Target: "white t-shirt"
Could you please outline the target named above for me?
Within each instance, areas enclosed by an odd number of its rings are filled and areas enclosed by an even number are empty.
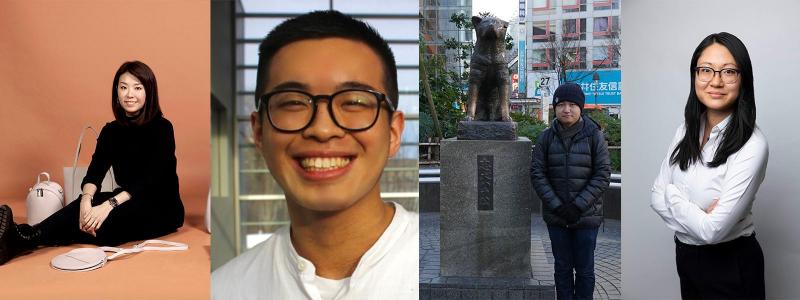
[[[768,157],[768,144],[762,132],[756,127],[748,141],[737,152],[730,155],[725,163],[715,168],[710,168],[705,165],[712,161],[717,150],[721,145],[724,131],[733,116],[729,116],[712,128],[708,140],[701,150],[703,163],[695,163],[689,166],[685,172],[676,164],[672,166],[669,162],[673,150],[682,139],[685,132],[685,124],[679,127],[670,146],[651,191],[651,206],[665,222],[668,227],[676,232],[676,237],[683,243],[697,245],[715,244],[732,240],[742,236],[751,236],[755,230],[751,211],[757,191],[765,176]],[[715,198],[719,198],[718,204],[709,214],[705,210],[713,203]],[[702,140],[706,116],[702,116],[700,135]]]
[[[338,280],[324,278],[317,275],[315,279],[315,284],[319,291],[320,296],[322,300],[328,300],[335,299],[344,289],[349,283],[350,277]]]
[[[277,230],[270,238],[235,258],[212,273],[212,299],[308,299],[321,300],[323,292],[321,288],[331,288],[330,282],[324,282],[321,286],[315,271],[315,266],[308,260],[298,255],[291,243],[289,225]],[[394,203],[395,213],[391,223],[377,241],[362,257],[352,275],[345,281],[341,290],[335,295],[335,299],[418,299],[419,275],[419,218],[417,214],[408,212],[399,204]]]

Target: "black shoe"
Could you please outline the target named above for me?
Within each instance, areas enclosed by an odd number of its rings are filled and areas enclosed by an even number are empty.
[[[37,226],[31,226],[27,224],[16,225],[13,221],[13,215],[10,207],[3,205],[0,208],[0,265],[4,264],[11,259],[30,250],[34,249],[38,246],[41,233]]]
[[[11,209],[6,205],[2,205],[0,208],[0,265],[4,264],[14,256],[12,251],[15,236],[17,232],[16,227],[13,221],[13,217]]]
[[[28,250],[37,248],[40,245],[41,231],[37,225],[32,226],[28,224],[16,224],[17,233],[21,247],[27,251]]]

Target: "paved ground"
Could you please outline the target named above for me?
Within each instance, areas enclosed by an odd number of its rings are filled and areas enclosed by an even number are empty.
[[[605,230],[601,226],[595,253],[595,269],[596,281],[594,299],[621,299],[620,236],[620,221],[606,219]],[[429,283],[439,278],[439,213],[429,213],[420,213],[420,283]],[[532,218],[531,251],[531,260],[534,278],[542,285],[554,285],[553,276],[553,257],[549,238],[546,227],[540,215],[534,214]]]

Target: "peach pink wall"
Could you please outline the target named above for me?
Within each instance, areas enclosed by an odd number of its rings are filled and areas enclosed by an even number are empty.
[[[151,1],[84,1],[4,0],[0,2],[0,203],[23,199],[40,171],[49,171],[56,181],[63,184],[62,168],[71,164],[79,132],[83,125],[90,124],[99,130],[106,122],[113,120],[110,103],[113,76],[120,64],[129,60],[141,60],[153,69],[158,81],[160,102],[165,115],[174,125],[181,192],[188,215],[203,216],[208,192],[210,143],[209,114],[210,76],[209,59],[209,2],[193,0]],[[90,139],[80,162],[87,166],[94,148],[94,139]]]

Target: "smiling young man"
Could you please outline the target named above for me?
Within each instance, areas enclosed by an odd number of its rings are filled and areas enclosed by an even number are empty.
[[[385,202],[380,197],[380,177],[388,159],[398,151],[404,123],[403,113],[397,110],[398,89],[394,57],[386,42],[369,25],[334,11],[321,11],[303,15],[280,24],[261,42],[260,49],[256,93],[257,111],[250,116],[255,143],[263,156],[271,173],[284,191],[291,224],[278,230],[270,238],[217,269],[212,276],[212,293],[214,299],[414,299],[418,297],[418,216],[395,203]]]
[[[586,115],[582,115],[585,97],[579,85],[572,83],[565,83],[556,89],[553,102],[557,116],[551,126],[539,135],[534,151],[531,169],[532,184],[543,204],[543,218],[547,225],[554,258],[554,279],[558,299],[591,299],[595,285],[594,266],[594,254],[598,229],[602,222],[602,195],[609,184],[610,170],[609,154],[604,136],[598,124]]]

